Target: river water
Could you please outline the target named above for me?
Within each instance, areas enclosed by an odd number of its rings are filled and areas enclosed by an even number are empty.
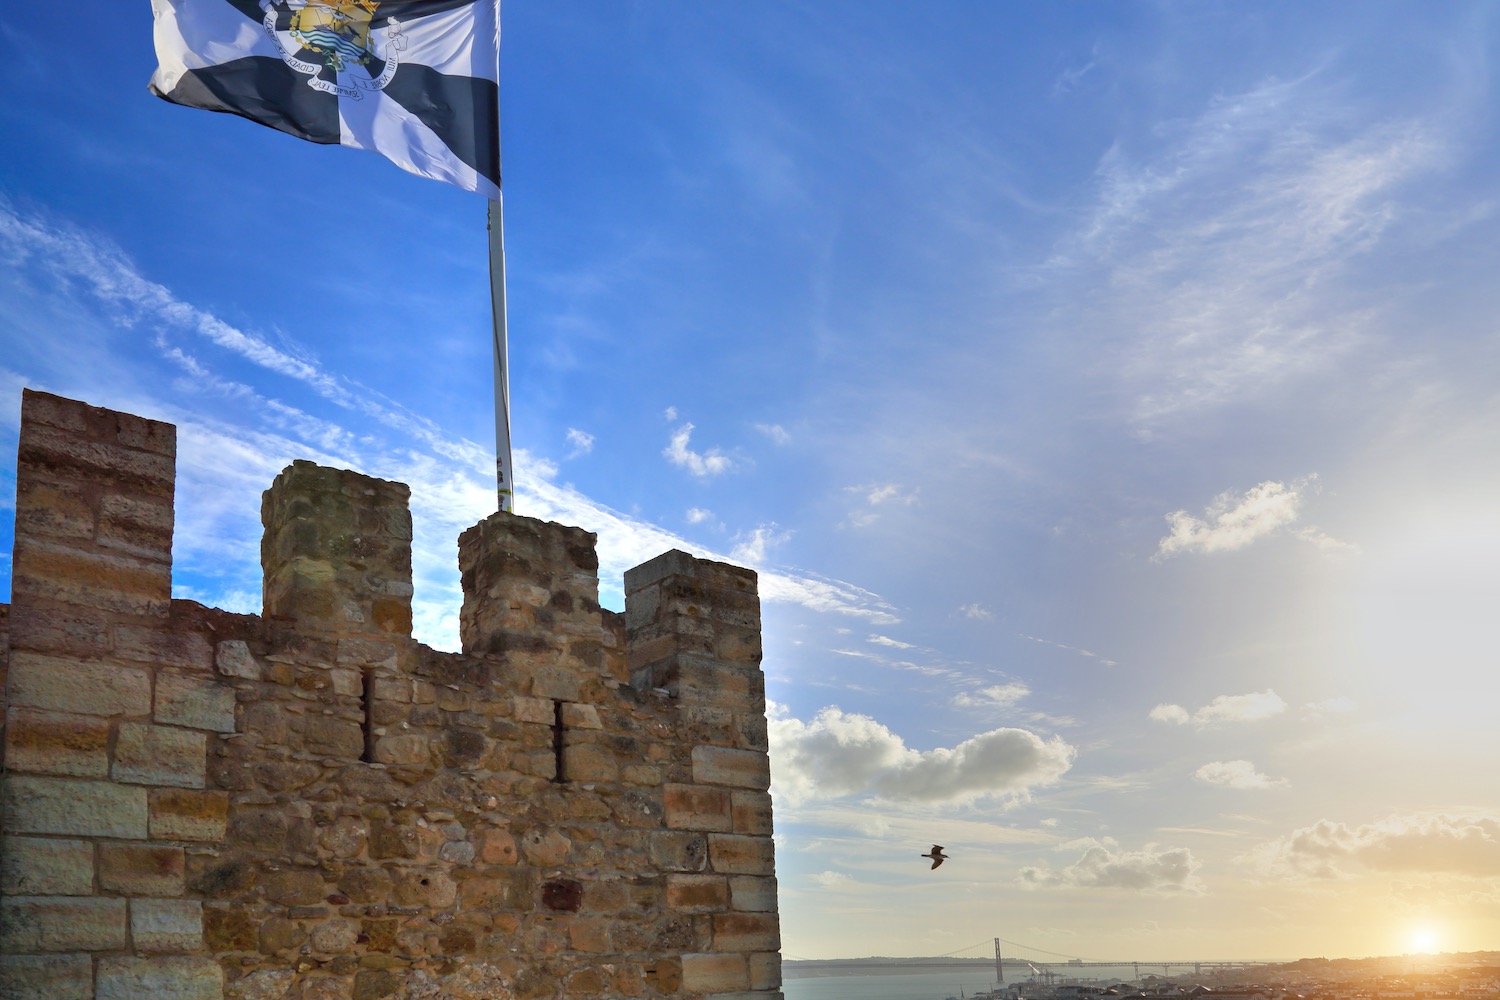
[[[992,970],[976,969],[954,971],[936,970],[898,974],[798,977],[794,974],[784,976],[782,990],[786,1000],[944,1000],[948,997],[959,997],[961,989],[966,996],[993,989],[995,985]],[[1131,967],[1088,968],[1089,982],[1116,983],[1133,975]]]
[[[782,989],[786,1000],[943,1000],[948,996],[958,997],[962,988],[966,995],[994,988],[994,979],[977,970],[956,972],[938,971],[898,974],[834,976],[806,978],[784,978]]]

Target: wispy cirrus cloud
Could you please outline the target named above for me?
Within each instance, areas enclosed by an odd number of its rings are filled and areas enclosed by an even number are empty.
[[[1059,260],[1103,269],[1093,308],[1133,337],[1119,346],[1117,364],[1134,422],[1146,429],[1191,411],[1255,395],[1327,365],[1360,344],[1372,304],[1346,281],[1357,261],[1382,242],[1401,217],[1397,190],[1445,165],[1445,141],[1432,122],[1394,119],[1351,127],[1350,111],[1314,72],[1298,79],[1275,79],[1213,101],[1198,117],[1168,124],[1152,134],[1148,151],[1115,145],[1098,166],[1099,198],[1090,219]]]
[[[1022,633],[1017,633],[1020,637],[1039,644],[1048,646],[1074,653],[1085,658],[1097,660],[1101,665],[1109,667],[1117,666],[1119,662],[1109,659],[1089,650]]]
[[[112,243],[80,227],[17,209],[0,197],[0,250],[14,280],[33,280],[36,295],[94,310],[100,323],[125,331],[128,343],[100,345],[99,369],[125,371],[150,353],[185,376],[170,400],[135,395],[110,401],[178,424],[179,481],[176,544],[179,566],[200,573],[192,597],[253,613],[244,601],[259,591],[259,495],[280,469],[299,457],[410,484],[414,525],[415,634],[437,648],[456,648],[459,589],[452,541],[461,531],[494,511],[493,456],[488,447],[443,433],[436,425],[350,379],[327,370],[285,338],[277,345],[184,301],[165,286],[144,276],[132,259]],[[619,596],[623,571],[672,548],[723,561],[727,557],[597,501],[555,480],[557,464],[525,449],[517,449],[517,505],[529,516],[581,525],[598,534],[601,590]],[[761,598],[887,625],[899,619],[876,594],[841,581],[785,570],[762,569]],[[256,369],[278,375],[355,418],[349,425],[277,398],[252,379]],[[246,402],[250,423],[230,424],[199,401],[212,397]],[[218,351],[251,364],[249,375],[227,376]],[[681,446],[709,470],[724,471],[727,457],[689,452],[685,435]],[[760,554],[776,539],[761,531]]]
[[[754,423],[754,428],[778,446],[784,446],[791,442],[791,435],[779,424]]]
[[[867,641],[873,644],[885,646],[897,649],[909,649],[914,648],[913,644],[904,642],[884,635],[877,634],[873,634],[868,637]]]

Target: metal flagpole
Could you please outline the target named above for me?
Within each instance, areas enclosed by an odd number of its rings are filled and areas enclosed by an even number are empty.
[[[513,471],[511,447],[507,352],[507,317],[505,291],[505,269],[502,202],[499,196],[489,201],[488,218],[490,268],[493,326],[493,340],[498,510],[510,513],[513,509]]]

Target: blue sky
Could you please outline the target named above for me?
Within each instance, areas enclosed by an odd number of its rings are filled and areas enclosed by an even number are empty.
[[[618,608],[620,572],[670,546],[750,564],[762,572],[785,952],[795,957],[984,951],[991,936],[1081,958],[1336,956],[1500,946],[1500,823],[1493,608],[1500,597],[1500,372],[1495,8],[1479,3],[594,3],[516,1],[502,11],[502,120],[518,510],[599,532],[605,604]],[[259,610],[258,495],[286,462],[303,457],[410,483],[417,523],[417,633],[438,646],[456,642],[456,534],[492,510],[492,416],[483,199],[399,172],[375,155],[299,142],[242,120],[169,106],[144,91],[154,64],[149,6],[80,0],[62,32],[34,19],[0,22],[6,151],[0,158],[0,450],[13,454],[22,385],[179,424],[176,594],[239,611]],[[955,858],[935,873],[916,856],[936,840]],[[13,464],[0,468],[0,503],[13,507]]]

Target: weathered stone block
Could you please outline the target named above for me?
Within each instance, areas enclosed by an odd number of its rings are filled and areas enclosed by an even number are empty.
[[[96,1000],[140,1000],[145,997],[154,1000],[224,1000],[224,976],[221,968],[213,959],[188,957],[161,957],[155,958],[118,957],[101,959],[99,963]]]
[[[402,985],[403,977],[395,971],[380,969],[366,969],[356,973],[352,996],[352,1000],[381,1000],[394,995]]]
[[[412,685],[410,680],[405,678],[394,678],[377,676],[372,679],[371,688],[371,697],[378,701],[390,701],[408,705],[412,700]]]
[[[356,760],[364,752],[364,735],[359,723],[331,716],[318,716],[307,719],[304,724],[303,735],[306,750],[311,753]]]
[[[206,674],[211,671],[214,658],[213,648],[205,637],[193,631],[174,631],[158,628],[118,624],[113,630],[115,655],[122,658],[154,665],[178,668],[186,671]]]
[[[572,729],[596,730],[602,728],[602,723],[597,709],[594,705],[565,702],[562,706],[562,722],[565,728]]]
[[[780,949],[779,921],[775,913],[737,913],[713,915],[713,950],[718,951],[773,951]]]
[[[230,985],[226,994],[227,1000],[283,1000],[290,995],[294,984],[295,974],[288,970],[267,970],[253,972]]]
[[[360,931],[358,922],[344,919],[324,920],[311,926],[309,940],[314,951],[326,954],[340,954],[354,950],[357,944]]]
[[[119,950],[126,947],[126,900],[90,897],[7,897],[0,900],[0,952],[21,953]]]
[[[260,920],[240,904],[236,903],[229,906],[216,905],[205,908],[203,912],[203,931],[206,950],[214,953],[235,952],[252,952],[258,949]],[[248,997],[251,993],[247,990],[242,994]],[[283,994],[277,993],[275,997],[280,998]]]
[[[736,875],[729,879],[733,909],[740,911],[775,911],[777,907],[777,880],[773,877],[764,877],[744,875]]]
[[[448,875],[439,870],[425,869],[405,869],[393,873],[393,890],[395,901],[401,905],[426,907],[435,910],[442,910],[452,906],[457,897],[458,886]]]
[[[709,854],[714,871],[725,874],[774,875],[774,844],[771,838],[746,836],[731,834],[709,834]]]
[[[0,845],[0,896],[42,895],[65,896],[83,896],[93,893],[94,862],[92,844],[82,841],[18,837],[6,837]]]
[[[224,676],[255,680],[260,680],[262,676],[260,665],[255,661],[246,643],[239,640],[226,640],[218,643],[215,649],[215,664],[219,673]]]
[[[593,744],[567,745],[563,753],[563,776],[568,782],[585,783],[612,783],[619,779],[619,765],[615,755],[607,746]]]
[[[726,788],[678,784],[668,784],[664,790],[663,797],[666,823],[669,828],[720,832],[729,832],[732,828],[730,792]]]
[[[569,670],[557,667],[541,666],[532,671],[531,693],[536,697],[556,701],[570,702],[579,700],[582,688],[579,676]]]
[[[549,699],[517,696],[512,699],[514,717],[516,721],[550,726],[555,723],[556,711],[554,702]]]
[[[51,544],[34,539],[19,537],[15,541],[12,593],[18,599],[54,601],[64,604],[101,611],[165,620],[170,609],[170,565],[133,556],[79,551],[71,546]]]
[[[582,918],[573,921],[568,928],[569,945],[574,951],[591,954],[605,954],[611,950],[610,933],[613,921],[607,918]]]
[[[108,837],[124,839],[144,839],[146,835],[146,789],[94,781],[71,781],[63,779],[19,776],[5,778],[4,795],[4,825],[6,832]]]
[[[392,671],[397,670],[398,660],[398,650],[395,644],[374,639],[354,637],[345,637],[338,640],[336,648],[336,661],[340,664],[346,664]]]
[[[234,714],[235,694],[233,689],[215,680],[189,676],[164,671],[157,676],[154,717],[157,722],[219,732],[235,732]]]
[[[664,871],[687,872],[699,872],[705,869],[708,859],[708,845],[704,835],[700,833],[678,832],[658,832],[651,836],[649,851],[651,859],[656,866]]]
[[[10,705],[97,716],[144,716],[150,713],[151,692],[150,679],[145,670],[52,657],[17,649],[12,652],[8,678]]]
[[[693,778],[696,783],[731,786],[766,792],[770,784],[769,758],[767,754],[757,751],[707,746],[698,746],[692,752]]]
[[[416,734],[381,736],[375,743],[375,760],[381,763],[395,765],[428,766],[432,760],[427,736]]]
[[[762,709],[764,704],[764,676],[756,669],[696,656],[679,656],[676,662],[660,673],[670,691],[686,703],[705,703],[741,709]]]
[[[749,985],[749,974],[746,956],[738,954],[710,953],[690,953],[681,955],[682,989],[689,993],[710,994],[747,990]]]
[[[14,708],[8,712],[5,734],[5,764],[9,771],[101,778],[108,774],[109,722],[94,716]]]
[[[15,647],[40,652],[53,657],[70,657],[87,661],[95,661],[107,656],[110,650],[110,636],[113,617],[105,613],[81,608],[42,607],[22,605],[10,607],[11,628],[16,635],[25,637]]]
[[[197,951],[203,946],[203,921],[202,904],[195,900],[159,899],[132,899],[130,903],[130,922],[132,942],[135,950],[154,953]]]
[[[93,1000],[93,962],[88,954],[27,955],[0,954],[0,996],[10,1000]]]
[[[93,507],[78,484],[24,479],[17,484],[15,516],[17,534],[32,537],[46,537],[84,541],[92,540],[95,533],[95,520]]]
[[[682,912],[697,913],[721,911],[727,908],[730,897],[729,881],[721,875],[670,875],[667,880],[666,902],[669,908]]]
[[[204,787],[206,768],[206,737],[204,733],[169,727],[130,723],[121,723],[115,749],[112,776],[115,781],[136,784],[198,788]]]
[[[318,872],[296,869],[269,872],[262,880],[266,897],[273,902],[286,906],[309,905],[321,902],[328,891],[323,878]]]
[[[156,502],[110,493],[102,498],[97,530],[95,538],[99,545],[126,553],[163,562],[170,561],[171,554],[174,513],[170,502]]]
[[[731,795],[732,822],[733,832],[740,834],[770,836],[773,832],[772,800],[769,793],[735,790]]]
[[[514,865],[518,858],[518,849],[514,836],[507,831],[495,828],[484,828],[476,832],[473,838],[479,860],[492,865]]]
[[[781,954],[777,952],[754,953],[749,956],[750,990],[777,990],[782,984],[782,973]]]
[[[163,845],[106,843],[99,846],[99,883],[104,890],[134,896],[180,896],[185,890],[185,856],[182,848]]]
[[[171,840],[222,841],[225,837],[228,815],[228,796],[225,792],[167,789],[152,790],[150,797],[150,829],[152,837]]]

